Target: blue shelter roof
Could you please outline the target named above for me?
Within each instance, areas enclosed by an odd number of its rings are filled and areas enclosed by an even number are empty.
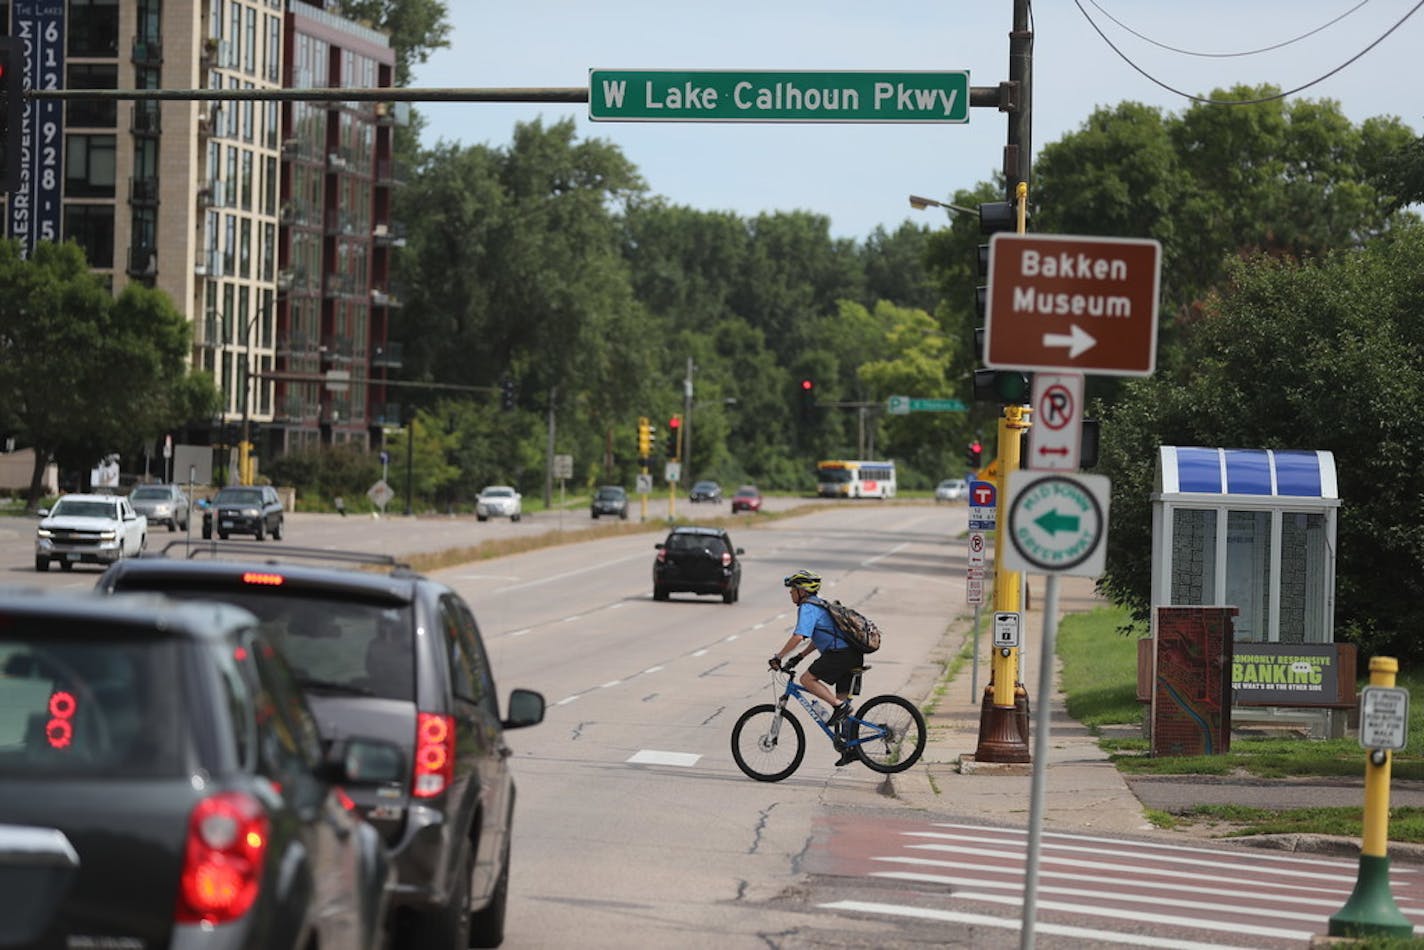
[[[1333,454],[1325,451],[1208,448],[1200,447],[1160,446],[1157,472],[1157,490],[1164,494],[1192,493],[1221,495],[1339,499]]]

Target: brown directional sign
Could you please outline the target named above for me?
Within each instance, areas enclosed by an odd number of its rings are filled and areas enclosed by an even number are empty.
[[[1161,248],[1156,240],[1033,234],[1000,233],[991,238],[984,351],[984,362],[989,367],[1062,371],[1107,375],[1151,375],[1155,369]]]

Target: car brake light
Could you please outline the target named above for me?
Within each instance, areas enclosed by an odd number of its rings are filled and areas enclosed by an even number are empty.
[[[419,798],[428,798],[436,796],[444,792],[453,779],[453,763],[455,747],[454,720],[451,716],[420,712],[418,716],[413,778],[413,795]]]
[[[730,552],[724,550],[721,556],[721,560],[723,567],[729,567],[732,562],[732,556]]]
[[[269,834],[269,819],[256,799],[245,793],[228,792],[217,794],[198,803],[190,815],[174,922],[218,925],[238,919],[250,908],[257,897]]]
[[[48,705],[48,709],[51,717],[46,724],[45,731],[46,739],[51,747],[57,749],[67,748],[72,741],[74,728],[74,716],[77,710],[77,702],[73,694],[63,690],[58,690],[51,695]]]
[[[256,572],[244,572],[242,576],[242,581],[244,584],[261,586],[281,586],[284,582],[284,577],[279,574]]]

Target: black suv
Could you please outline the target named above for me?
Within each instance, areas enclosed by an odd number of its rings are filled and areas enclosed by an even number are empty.
[[[0,921],[0,945],[36,947],[346,947],[367,950],[383,947],[392,870],[377,830],[345,808],[348,795],[378,795],[404,778],[403,754],[394,743],[350,737],[323,750],[318,724],[280,653],[262,636],[252,613],[220,604],[177,604],[158,597],[0,592],[0,816],[0,872],[7,900]]]
[[[223,561],[177,557],[186,545],[174,542],[175,556],[131,559],[100,577],[99,588],[111,591],[159,591],[171,597],[226,601],[249,609],[288,658],[328,740],[359,732],[399,744],[411,769],[399,788],[379,796],[355,788],[350,792],[359,809],[384,836],[396,868],[394,946],[447,949],[499,945],[503,938],[515,790],[503,731],[541,722],[545,704],[541,694],[517,688],[510,696],[507,717],[501,718],[491,669],[472,610],[454,591],[386,556],[295,548],[276,549],[235,541],[214,552]],[[297,564],[288,559],[328,562]],[[193,544],[192,553],[210,550]]]
[[[664,541],[654,545],[658,552],[653,567],[653,599],[666,601],[670,593],[683,591],[701,594],[720,594],[726,604],[738,601],[741,572],[740,556],[745,550],[734,546],[725,529],[711,527],[685,526],[674,528]]]
[[[272,486],[230,486],[221,489],[203,512],[202,537],[210,540],[215,530],[220,539],[227,540],[231,534],[251,534],[260,542],[269,533],[274,540],[281,540],[284,526],[284,508],[277,492]]]
[[[595,493],[591,502],[591,515],[595,520],[601,515],[617,516],[625,521],[628,516],[628,497],[625,489],[619,486],[601,486]]]

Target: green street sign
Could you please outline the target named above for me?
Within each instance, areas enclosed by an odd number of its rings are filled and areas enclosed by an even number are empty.
[[[929,411],[934,412],[960,412],[967,411],[967,405],[960,400],[952,399],[938,399],[916,398],[897,395],[889,397],[886,402],[886,410],[889,415],[902,415],[911,412]]]
[[[771,72],[732,70],[707,71],[590,69],[588,114],[593,121],[904,123],[967,123],[969,119],[969,71],[843,71]]]
[[[1104,569],[1111,482],[1104,476],[1079,473],[1047,473],[1042,471],[1019,469],[1009,473],[1007,495],[1003,506],[1007,514],[1006,546],[1003,552],[1004,564],[1009,570],[1050,574],[1098,576]]]

